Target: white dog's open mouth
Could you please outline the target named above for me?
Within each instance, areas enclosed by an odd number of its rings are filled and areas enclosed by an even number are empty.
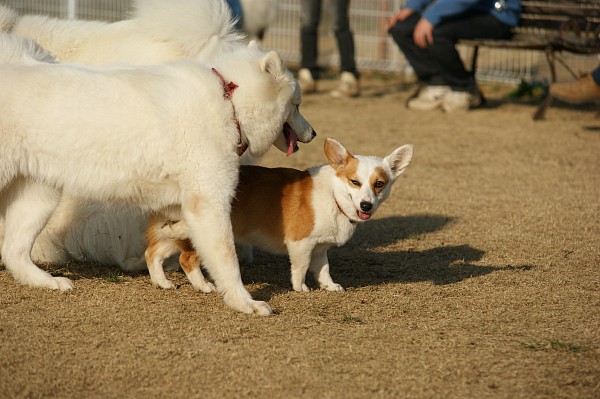
[[[298,150],[297,141],[297,135],[290,125],[286,122],[284,125],[283,132],[285,136],[286,140],[287,147],[286,156],[290,156],[291,155],[296,151]]]
[[[366,213],[361,211],[357,211],[357,214],[360,219],[364,221],[369,219],[371,217],[371,213]]]

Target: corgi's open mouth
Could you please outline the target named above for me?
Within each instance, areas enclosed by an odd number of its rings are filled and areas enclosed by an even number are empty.
[[[286,122],[285,124],[284,122],[283,132],[285,136],[287,145],[286,157],[291,155],[295,152],[298,151],[299,148],[297,144],[297,135],[290,125]]]

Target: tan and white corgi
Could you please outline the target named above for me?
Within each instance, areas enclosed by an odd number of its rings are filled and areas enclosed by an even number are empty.
[[[251,245],[271,253],[288,253],[291,264],[291,283],[294,291],[310,291],[304,281],[309,268],[321,288],[330,291],[344,291],[343,287],[331,279],[327,250],[332,246],[341,246],[351,238],[358,224],[369,219],[389,195],[393,184],[409,164],[413,154],[413,145],[401,146],[384,158],[369,156],[353,155],[338,141],[328,138],[323,146],[329,163],[304,170],[285,168],[268,168],[257,166],[241,166],[237,195],[232,203],[232,225],[236,244]],[[146,230],[147,246],[145,256],[152,283],[164,288],[174,287],[164,274],[163,261],[168,257],[181,251],[179,262],[195,289],[205,292],[215,291],[215,287],[205,279],[200,270],[201,260],[194,250],[189,239],[189,230],[183,221],[171,221],[155,216],[150,221]]]

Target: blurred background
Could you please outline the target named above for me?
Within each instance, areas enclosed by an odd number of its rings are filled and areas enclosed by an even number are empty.
[[[350,12],[351,26],[354,33],[358,67],[363,71],[392,72],[402,74],[409,80],[413,77],[402,54],[388,36],[385,27],[385,23],[393,13],[405,4],[406,0],[352,0]],[[480,48],[477,77],[481,82],[515,84],[523,82],[532,83],[538,82],[544,84],[551,80],[544,53],[538,51],[489,49]],[[11,7],[21,14],[31,13],[48,15],[53,17],[113,21],[128,18],[132,7],[132,0],[0,0],[0,4]],[[277,20],[267,31],[263,43],[263,47],[277,50],[292,68],[299,63],[300,0],[281,0]],[[335,68],[338,64],[338,55],[334,36],[329,28],[327,8],[325,3],[319,45],[319,61],[321,66]],[[581,56],[565,53],[560,56],[568,66],[576,72],[582,73],[590,71],[598,65],[598,56]],[[557,67],[558,81],[573,79],[563,67]],[[459,51],[468,64],[472,53],[471,47],[461,47]]]

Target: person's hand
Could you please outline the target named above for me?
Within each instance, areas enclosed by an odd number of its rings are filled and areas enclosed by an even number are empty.
[[[388,22],[387,24],[387,28],[388,30],[394,26],[398,21],[400,21],[404,20],[414,13],[412,9],[404,8],[395,13]]]
[[[433,25],[429,21],[424,18],[421,18],[415,27],[413,34],[413,38],[414,42],[417,46],[421,48],[425,48],[432,44],[433,44]]]

